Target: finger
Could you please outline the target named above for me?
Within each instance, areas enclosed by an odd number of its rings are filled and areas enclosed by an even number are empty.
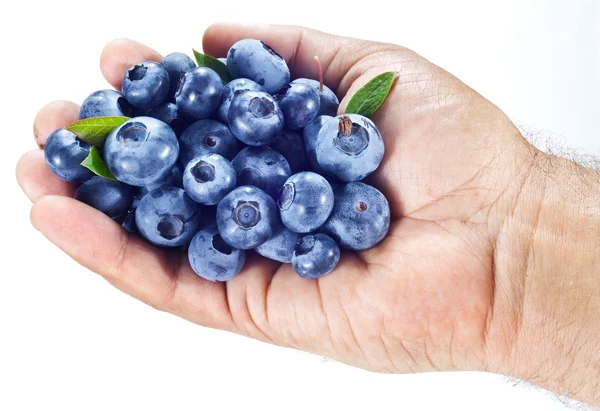
[[[77,104],[67,101],[55,101],[44,106],[37,114],[34,121],[34,135],[36,142],[40,148],[44,147],[47,138],[51,133],[57,129],[62,128],[79,119],[79,107]]]
[[[170,312],[202,325],[238,332],[237,328],[231,318],[224,285],[203,280],[192,272],[184,253],[153,247],[135,235],[130,235],[111,219],[98,211],[73,199],[59,196],[44,196],[34,204],[31,213],[32,225],[51,241],[79,263],[102,276],[112,284],[123,291],[158,309]]]
[[[33,150],[23,155],[19,161],[16,168],[16,175],[18,183],[27,196],[32,202],[36,202],[40,198],[47,195],[56,195],[73,197],[74,191],[74,185],[64,181],[55,176],[48,167],[45,161],[43,150]]]
[[[216,56],[225,56],[230,48],[236,41],[246,38],[253,38],[261,40],[273,47],[287,62],[294,77],[306,77],[318,79],[318,71],[313,56],[318,55],[323,67],[325,83],[340,95],[344,95],[352,81],[342,81],[356,63],[368,56],[387,50],[406,50],[398,46],[337,36],[314,30],[295,26],[222,24],[217,24],[210,27],[205,31],[203,41],[203,49],[208,54]]]
[[[121,90],[122,81],[125,73],[129,68],[143,61],[153,61],[160,62],[162,58],[161,54],[154,50],[138,42],[128,39],[119,39],[109,42],[103,49],[100,60],[101,71],[107,81],[117,90]]]

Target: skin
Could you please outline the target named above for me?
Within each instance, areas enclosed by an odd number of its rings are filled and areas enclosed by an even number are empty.
[[[325,69],[325,82],[342,98],[340,112],[358,89],[377,74],[392,70],[400,73],[391,94],[373,118],[386,142],[386,154],[380,168],[369,180],[387,195],[393,219],[388,237],[374,249],[357,253],[344,252],[337,268],[325,278],[309,282],[296,275],[290,267],[252,255],[240,274],[226,284],[206,282],[193,273],[184,255],[158,249],[125,232],[105,215],[70,198],[72,186],[60,182],[47,170],[40,150],[25,154],[16,169],[19,182],[33,203],[32,225],[81,264],[100,274],[113,285],[150,305],[205,326],[231,331],[267,342],[318,353],[352,365],[379,372],[396,373],[461,370],[482,370],[514,376],[591,404],[600,405],[600,293],[595,292],[600,288],[600,177],[596,171],[539,152],[529,144],[502,111],[447,72],[404,47],[339,37],[302,28],[285,26],[214,25],[204,33],[204,52],[221,57],[240,38],[260,38],[286,58],[294,77],[311,77],[314,69],[313,56],[318,54]],[[161,59],[155,51],[127,39],[107,44],[100,63],[106,79],[118,90],[125,69],[140,61]],[[52,130],[77,119],[71,103],[46,105],[35,120],[36,139],[41,145]]]

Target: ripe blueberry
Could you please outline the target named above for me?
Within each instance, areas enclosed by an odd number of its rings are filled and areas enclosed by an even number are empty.
[[[234,168],[228,160],[218,154],[206,154],[200,156],[189,162],[185,169],[183,176],[183,185],[186,192],[193,200],[201,204],[208,205],[215,205],[236,186],[236,176]]]
[[[236,92],[246,91],[250,90],[255,91],[260,91],[265,92],[264,88],[255,82],[251,80],[243,78],[235,79],[230,82],[224,86],[223,91],[219,105],[218,111],[219,119],[227,124],[227,117],[232,100]]]
[[[285,60],[268,45],[258,40],[250,39],[245,39],[237,42],[230,49],[227,56],[227,67],[229,72],[233,78],[248,78],[263,86],[268,93],[274,93],[290,82],[290,72]]]
[[[74,198],[100,211],[110,217],[114,219],[126,216],[133,202],[134,194],[134,188],[118,181],[110,180],[96,175],[82,184],[75,192]]]
[[[219,231],[224,241],[234,248],[243,249],[252,249],[264,243],[270,238],[277,223],[277,207],[273,199],[265,191],[253,186],[244,186],[234,189],[218,203],[216,219]]]
[[[179,83],[175,96],[176,103],[180,111],[185,115],[196,120],[210,117],[214,113],[218,106],[222,94],[223,86],[222,81],[218,74],[211,69],[204,67],[197,67],[184,74]]]
[[[176,104],[169,102],[167,102],[151,110],[147,114],[147,116],[155,118],[165,123],[171,127],[178,138],[192,122],[181,113]]]
[[[319,169],[323,172],[334,176],[345,182],[360,181],[377,169],[383,158],[384,152],[384,145],[382,137],[373,122],[367,118],[356,114],[349,114],[336,117],[336,121],[326,122],[317,134],[317,138],[314,157]]]
[[[110,171],[118,180],[130,185],[139,186],[147,186],[161,180],[170,172],[178,158],[179,148],[177,137],[171,128],[163,122],[150,117],[137,117],[129,120],[113,130],[106,139],[104,147],[105,160]]]
[[[283,155],[287,161],[293,174],[309,169],[308,160],[306,156],[306,151],[303,138],[298,132],[284,129],[269,147]]]
[[[266,258],[283,263],[291,263],[294,249],[297,243],[303,235],[293,232],[280,223],[277,223],[276,227],[273,231],[272,237],[264,243],[254,249],[256,252]]]
[[[165,68],[160,64],[152,61],[146,61],[132,67],[125,73],[122,85],[122,93],[126,100],[132,105],[143,110],[148,110],[161,104],[166,100],[170,85],[169,75]]]
[[[332,188],[325,178],[314,172],[302,172],[289,177],[279,192],[278,204],[281,218],[284,225],[292,231],[300,233],[308,233],[316,230],[323,225],[328,218],[334,206],[334,194]]]
[[[294,251],[292,258],[292,265],[297,274],[306,279],[317,279],[322,277],[331,272],[338,264],[340,257],[340,251],[338,246],[333,239],[324,234],[308,234],[300,239],[296,245]]]
[[[274,150],[264,146],[260,147],[247,147],[241,150],[231,162],[237,174],[237,183],[239,186],[250,185],[255,186],[265,191],[274,198],[277,198],[279,188],[283,185],[291,173],[289,165],[283,156]]]
[[[185,167],[188,163],[199,155],[215,153],[219,154],[230,161],[238,152],[239,142],[231,132],[227,126],[214,120],[206,119],[194,122],[184,131],[179,140],[180,146],[180,163]]]
[[[89,144],[77,138],[75,134],[64,129],[58,129],[51,134],[48,138],[44,148],[44,153],[46,162],[53,173],[63,180],[71,182],[82,182],[87,180],[92,177],[94,173],[81,165],[89,154],[91,147]]]
[[[388,202],[384,195],[377,189],[364,183],[355,182],[342,185],[334,191],[335,199],[334,207],[328,220],[323,227],[324,231],[337,240],[341,246],[351,250],[363,250],[371,248],[381,241],[386,235],[389,229],[390,221],[390,211]]]
[[[170,87],[168,95],[169,100],[173,99],[182,76],[188,71],[196,67],[195,63],[190,57],[183,53],[176,52],[167,55],[162,59],[161,63],[168,73],[170,81]]]
[[[211,225],[199,231],[193,238],[189,246],[188,253],[189,262],[194,272],[204,279],[211,281],[227,281],[231,279],[239,273],[243,267],[246,256],[244,250],[236,249],[232,247],[223,240],[215,225]]]
[[[235,94],[230,106],[228,114],[228,122],[231,132],[240,140],[244,143],[249,145],[256,146],[270,144],[276,138],[283,128],[284,120],[283,114],[276,100],[270,95],[264,92],[256,91],[242,91]]]
[[[314,120],[319,113],[320,103],[319,90],[309,85],[301,83],[292,83],[289,85],[285,86],[278,92],[277,97],[278,102],[284,115],[285,127],[292,130],[302,129]]]
[[[134,109],[126,100],[121,93],[114,90],[100,90],[91,94],[85,99],[80,108],[79,117],[80,119],[84,119],[93,117],[110,116],[122,116],[131,117],[134,113]]]
[[[135,212],[136,224],[141,235],[153,244],[166,247],[172,247],[186,245],[197,231],[201,215],[200,206],[188,197],[184,190],[176,187],[164,186],[151,191],[141,199]]]
[[[298,78],[291,82],[292,85],[298,83],[305,84],[312,87],[317,90],[320,98],[320,106],[318,115],[336,116],[339,104],[339,100],[333,91],[326,86],[323,86],[323,90],[322,93],[319,89],[320,85],[319,81],[311,79],[305,78]]]

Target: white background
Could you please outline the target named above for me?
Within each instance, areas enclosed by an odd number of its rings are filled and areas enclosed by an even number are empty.
[[[503,377],[473,373],[394,376],[376,375],[304,353],[274,347],[229,334],[205,329],[152,309],[115,290],[97,276],[74,263],[35,231],[29,224],[30,203],[17,186],[13,170],[20,154],[35,147],[31,123],[39,107],[54,99],[69,99],[79,102],[90,92],[107,87],[98,68],[99,54],[104,44],[115,37],[130,37],[155,47],[162,53],[200,48],[203,30],[212,22],[226,20],[298,24],[345,35],[404,44],[455,74],[503,109],[516,123],[525,125],[537,137],[600,156],[600,2],[592,0],[516,1],[389,1],[336,2],[234,1],[139,1],[67,2],[56,1],[4,3],[0,12],[1,71],[0,127],[0,410],[209,410],[213,409],[316,410],[561,410],[566,408],[551,394],[508,381]]]

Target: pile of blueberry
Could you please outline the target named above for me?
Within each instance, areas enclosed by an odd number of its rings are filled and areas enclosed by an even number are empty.
[[[388,233],[390,218],[388,202],[379,190],[360,181],[377,169],[384,155],[384,142],[372,120],[357,114],[336,115],[339,103],[336,95],[319,81],[303,78],[291,81],[286,61],[270,47],[258,40],[246,39],[233,44],[227,55],[226,70],[233,80],[226,84],[216,71],[207,67],[197,67],[192,59],[181,53],[168,54],[161,62],[144,61],[130,68],[124,76],[121,93],[113,90],[101,90],[90,95],[81,106],[80,119],[114,116],[131,117],[110,132],[98,148],[113,179],[98,175],[81,165],[93,147],[71,131],[60,129],[51,134],[45,147],[45,158],[50,169],[61,179],[79,184],[74,197],[120,222],[129,232],[137,232],[150,243],[164,247],[186,247],[191,266],[198,275],[212,281],[227,281],[239,273],[245,263],[246,249],[282,263],[291,263],[298,274],[307,279],[319,278],[332,271],[340,259],[340,246],[349,250],[365,250],[378,244]]]

